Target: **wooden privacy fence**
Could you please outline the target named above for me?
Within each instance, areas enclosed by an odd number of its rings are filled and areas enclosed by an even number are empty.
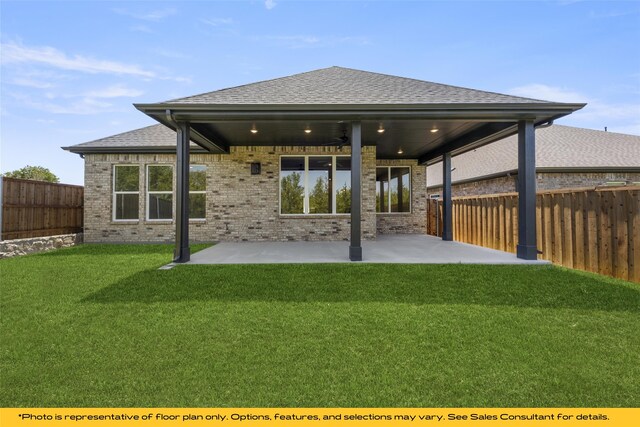
[[[537,245],[541,258],[566,267],[584,270],[640,283],[640,186],[591,189],[575,189],[538,192],[536,202]],[[518,239],[518,193],[453,198],[453,240],[515,253]],[[430,199],[428,213],[428,233],[440,236],[442,232],[442,207],[439,201]]]
[[[83,186],[60,184],[2,177],[2,240],[47,236],[81,232],[83,225]]]

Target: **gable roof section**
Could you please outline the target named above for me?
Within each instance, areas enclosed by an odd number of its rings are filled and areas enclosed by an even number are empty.
[[[327,68],[288,76],[167,101],[162,104],[181,105],[215,104],[236,105],[318,105],[347,104],[351,105],[428,104],[505,103],[548,103],[543,101],[453,86],[413,79],[334,66]]]
[[[536,129],[536,170],[576,171],[581,170],[640,170],[640,136],[631,135],[558,125]],[[508,137],[452,158],[452,184],[494,177],[517,171],[518,165],[517,135]],[[427,188],[442,186],[442,162],[427,167]]]
[[[133,151],[140,153],[146,152],[161,153],[166,152],[175,153],[177,141],[175,131],[161,124],[157,124],[103,138],[71,146],[62,148],[74,153],[100,153]],[[200,147],[191,142],[191,150],[202,150]]]

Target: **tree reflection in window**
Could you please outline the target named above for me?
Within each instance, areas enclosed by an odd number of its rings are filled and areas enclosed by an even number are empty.
[[[281,162],[280,182],[281,188],[281,214],[300,214],[304,213],[304,195],[305,191],[303,178],[305,169],[305,161],[304,157],[282,157]]]
[[[280,177],[280,198],[281,214],[326,214],[349,213],[351,204],[351,183],[350,158],[345,156],[323,156],[293,157],[283,156],[281,160]]]
[[[380,213],[403,212],[410,212],[411,197],[410,178],[410,167],[378,167],[376,170],[376,212]]]

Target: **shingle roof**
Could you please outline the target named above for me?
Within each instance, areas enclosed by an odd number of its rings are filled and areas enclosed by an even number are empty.
[[[119,148],[125,148],[166,149],[174,151],[176,146],[176,132],[173,130],[161,124],[157,124],[133,130],[103,138],[63,148],[73,152],[83,152],[86,150],[107,148],[112,150]],[[192,149],[200,149],[196,144],[191,143]]]
[[[412,79],[334,66],[327,68],[275,79],[215,91],[197,95],[166,101],[171,104],[225,104],[250,105],[263,104],[276,105],[291,104],[306,105],[349,104],[431,104],[450,103],[454,104],[481,103],[548,103],[543,101],[447,85]]]
[[[631,135],[558,125],[548,127],[536,130],[536,165],[537,169],[546,168],[571,169],[640,168],[640,136]],[[452,182],[467,181],[517,170],[517,134],[452,158]],[[442,162],[427,167],[427,187],[439,186],[442,184]]]

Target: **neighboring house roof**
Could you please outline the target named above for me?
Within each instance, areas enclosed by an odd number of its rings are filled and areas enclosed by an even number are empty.
[[[132,148],[137,152],[168,152],[175,153],[177,141],[175,131],[161,124],[157,124],[107,137],[63,148],[75,153],[103,152],[114,152],[131,151]],[[200,147],[191,142],[191,150],[202,150]]]
[[[626,170],[640,170],[640,136],[631,135],[580,128],[558,125],[536,129],[536,169],[549,171]],[[452,158],[452,184],[489,178],[517,171],[518,150],[517,134]],[[427,187],[442,186],[442,162],[427,166]]]
[[[492,103],[544,103],[549,102],[435,83],[414,79],[334,66],[293,75],[167,101],[166,104],[215,104],[276,105],[297,104],[301,105],[362,104],[389,104]]]

